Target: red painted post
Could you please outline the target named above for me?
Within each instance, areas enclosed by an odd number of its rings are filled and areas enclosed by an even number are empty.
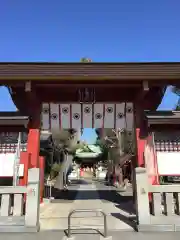
[[[21,152],[20,159],[20,164],[24,164],[24,176],[20,178],[19,185],[22,186],[26,186],[28,181],[28,170],[31,166],[30,164],[31,158],[30,160],[31,156],[31,155],[26,152]]]
[[[43,197],[44,187],[44,175],[45,163],[44,159],[45,160],[43,156],[41,156],[39,157],[39,161],[40,175],[40,203],[44,202],[43,201]]]
[[[31,154],[31,164],[32,168],[38,168],[39,166],[39,159],[40,143],[40,130],[38,129],[29,129],[28,139],[27,146],[27,152]]]
[[[31,168],[31,154],[28,154],[28,152],[21,152],[20,159],[20,163],[23,164],[24,164],[24,175],[21,179],[20,177],[19,185],[22,186],[27,186],[28,180],[28,169]],[[26,200],[26,194],[24,194],[24,203]]]
[[[140,136],[140,128],[136,128],[136,140],[137,144],[136,142],[137,146],[137,166],[140,167],[144,167],[144,152],[146,141],[146,139],[141,139]]]

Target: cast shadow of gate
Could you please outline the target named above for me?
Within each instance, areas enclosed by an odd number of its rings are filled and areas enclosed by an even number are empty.
[[[52,195],[51,195],[54,199],[65,200],[94,200],[98,199],[102,201],[103,202],[111,202],[115,204],[130,202],[132,201],[132,196],[122,196],[115,190],[85,190],[73,189],[67,191],[55,189],[56,188],[52,188]]]

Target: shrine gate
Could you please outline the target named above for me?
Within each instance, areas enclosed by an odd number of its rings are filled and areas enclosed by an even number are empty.
[[[30,166],[33,168],[39,168],[41,164],[39,154],[39,149],[40,133],[41,129],[51,131],[55,133],[62,129],[75,128],[104,128],[125,129],[133,135],[136,141],[137,150],[135,163],[133,163],[134,167],[145,167],[144,154],[144,150],[148,133],[148,127],[144,110],[156,110],[162,99],[167,85],[179,85],[180,71],[180,63],[81,63],[17,63],[0,63],[0,84],[8,87],[10,93],[13,101],[21,114],[29,116],[26,158],[30,155]],[[11,129],[5,124],[6,130]],[[141,192],[142,188],[137,190]]]

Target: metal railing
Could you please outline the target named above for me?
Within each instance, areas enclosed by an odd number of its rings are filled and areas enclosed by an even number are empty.
[[[106,233],[108,232],[107,225],[107,215],[102,211],[104,210],[98,209],[75,209],[71,211],[70,212],[68,215],[68,226],[67,237],[70,238],[71,236],[71,218],[74,213],[87,213],[91,212],[98,213],[98,212],[102,214],[104,218],[104,235],[103,233],[104,238],[107,238],[108,234]]]

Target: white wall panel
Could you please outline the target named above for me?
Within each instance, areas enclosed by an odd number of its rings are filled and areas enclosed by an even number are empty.
[[[70,120],[71,116],[71,109],[70,104],[60,104],[60,114],[61,118],[60,120],[61,128],[63,129],[67,129],[71,128]]]
[[[127,131],[131,131],[133,130],[134,120],[133,107],[133,103],[129,102],[127,102],[126,107],[126,123]]]
[[[48,130],[50,127],[50,118],[49,116],[50,112],[50,108],[48,103],[43,103],[42,106],[42,111],[41,116],[42,124],[41,128],[44,130]]]
[[[126,128],[125,119],[125,103],[118,103],[120,104],[116,104],[116,122],[115,126],[116,124],[116,129],[124,129]]]
[[[90,104],[86,103],[82,104],[78,103],[67,104],[59,103],[42,103],[42,111],[41,115],[42,121],[42,129],[47,130],[54,129],[52,130],[75,128],[75,129],[86,128],[102,128],[102,127],[106,128],[127,129],[127,131],[133,131],[134,124],[133,107],[132,103],[121,103],[100,103]]]
[[[60,125],[60,108],[59,104],[54,103],[50,103],[50,113],[51,129],[54,130],[58,130],[56,131],[60,130],[61,126]]]
[[[103,104],[102,104],[96,103],[98,104],[94,104],[94,115],[93,113],[94,117],[94,126],[92,127],[97,128],[102,128],[104,123],[104,118],[103,120],[104,116],[103,117],[104,113],[104,108]]]
[[[110,104],[106,103],[104,107],[105,107],[105,111],[104,122],[104,128],[115,128],[115,104]]]
[[[83,124],[82,128],[92,128],[93,126],[93,105],[91,104],[83,104],[82,107],[82,111],[83,115],[82,118],[83,116],[82,123],[83,123],[82,126]]]
[[[72,121],[71,119],[72,127],[72,128],[77,129],[81,128],[81,104],[71,104],[71,112],[72,110],[71,115]]]

